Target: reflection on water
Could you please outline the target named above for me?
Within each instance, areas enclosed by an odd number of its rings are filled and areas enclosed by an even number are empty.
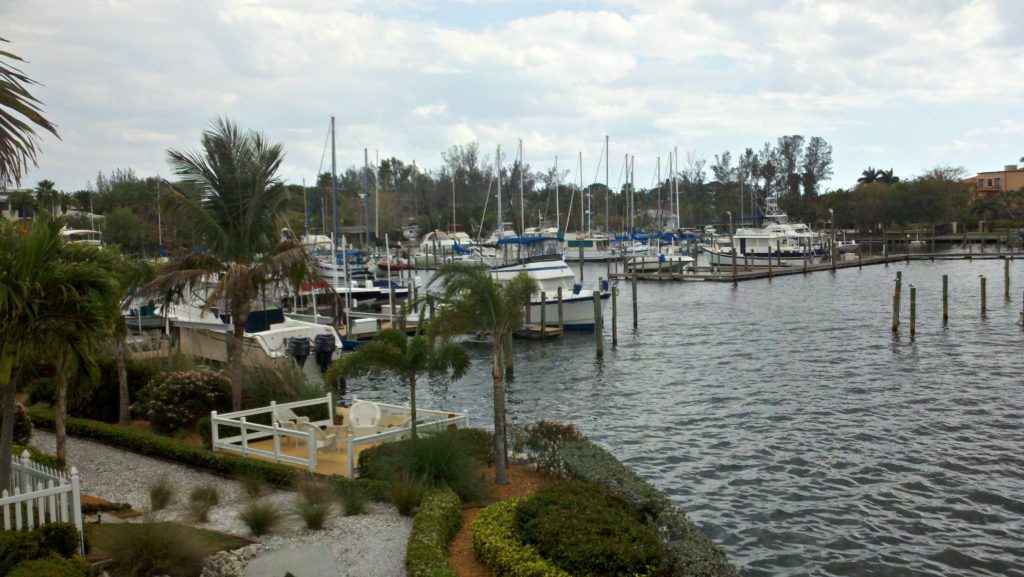
[[[509,419],[520,424],[546,417],[573,422],[668,494],[751,575],[1024,575],[1024,389],[1024,332],[1016,324],[1024,281],[1024,260],[1012,264],[1014,301],[1003,302],[1001,260],[966,262],[922,262],[800,275],[730,285],[706,283],[640,283],[639,333],[631,332],[629,283],[621,287],[618,348],[610,347],[610,326],[604,362],[596,363],[592,335],[571,334],[554,343],[516,341],[516,379],[508,387]],[[420,406],[468,410],[476,425],[489,426],[491,411],[488,348],[477,348],[472,373],[458,383],[433,382],[421,389]],[[408,399],[400,382],[363,380],[349,383],[350,393],[388,401]],[[898,269],[904,276],[903,328],[896,336],[890,332],[893,279]],[[908,284],[918,287],[917,340],[908,341]],[[950,323],[941,324],[941,275],[950,275]],[[988,276],[988,316],[980,317],[978,275]],[[603,265],[586,269],[588,283],[604,273]]]

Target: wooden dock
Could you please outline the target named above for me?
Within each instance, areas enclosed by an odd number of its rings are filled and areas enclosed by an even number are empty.
[[[830,262],[784,264],[780,266],[744,266],[742,262],[737,262],[735,278],[731,265],[694,267],[685,272],[658,272],[630,273],[614,272],[610,275],[612,279],[628,280],[634,277],[638,280],[656,281],[703,282],[727,282],[766,279],[782,276],[860,267],[882,264],[916,261],[953,260],[996,260],[1024,258],[1024,254],[1018,253],[913,253],[909,254],[878,256],[856,256],[836,261],[834,265]]]
[[[560,337],[563,335],[563,330],[556,326],[541,326],[538,324],[526,325],[521,329],[512,334],[515,338],[526,339],[532,339],[545,340]]]

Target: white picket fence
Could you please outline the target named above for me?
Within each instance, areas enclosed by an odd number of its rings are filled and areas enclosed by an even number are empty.
[[[70,476],[63,472],[31,461],[27,449],[19,457],[12,457],[11,489],[0,492],[0,506],[2,513],[4,530],[33,529],[49,523],[62,522],[74,523],[81,537],[83,532],[79,475],[77,469],[72,466]]]

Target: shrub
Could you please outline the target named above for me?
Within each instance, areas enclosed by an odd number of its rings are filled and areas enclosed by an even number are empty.
[[[600,485],[622,498],[641,514],[644,523],[654,531],[665,548],[669,575],[673,577],[736,577],[740,572],[730,563],[723,550],[701,533],[682,510],[673,506],[667,497],[626,467],[608,452],[588,440],[567,443],[561,450],[567,476]]]
[[[253,535],[258,536],[266,534],[273,530],[284,518],[282,511],[274,504],[263,500],[255,500],[247,504],[239,513],[239,517],[249,528]]]
[[[509,500],[498,502],[485,508],[477,517],[472,525],[472,538],[474,551],[478,559],[490,568],[496,577],[571,577],[569,574],[542,557],[534,547],[523,543],[516,537],[514,528],[516,509],[521,500]]]
[[[287,363],[270,365],[260,363],[244,364],[243,371],[243,406],[247,408],[269,406],[272,400],[280,404],[324,396],[320,385],[308,381],[300,368],[294,363]],[[327,417],[324,415],[313,420]]]
[[[299,499],[295,506],[295,511],[304,521],[307,529],[317,531],[322,529],[329,514],[331,505],[330,502],[311,502],[305,499]]]
[[[346,483],[339,486],[337,491],[343,510],[344,515],[349,516],[365,514],[369,499],[369,495],[365,486],[353,483]]]
[[[54,553],[60,556],[69,557],[79,553],[81,542],[81,537],[74,523],[64,523],[50,523],[38,528],[33,531],[37,536],[40,552]]]
[[[487,496],[478,473],[480,462],[473,458],[471,449],[467,442],[468,437],[460,436],[452,430],[439,433],[424,435],[419,438],[381,445],[364,451],[360,455],[360,473],[365,476],[385,480],[395,480],[403,477],[421,479],[424,484],[431,486],[447,484],[465,501],[481,501]]]
[[[56,555],[51,555],[47,558],[22,562],[5,575],[9,577],[89,577],[91,573],[91,566],[82,559],[77,557],[67,558]]]
[[[448,433],[454,435],[463,445],[474,459],[483,464],[492,465],[494,461],[493,450],[493,433],[484,429],[472,428],[464,428],[448,431]]]
[[[0,575],[4,575],[19,563],[39,559],[52,554],[68,556],[78,553],[80,540],[78,531],[72,523],[53,523],[33,530],[0,531]]]
[[[334,496],[334,492],[329,484],[322,478],[309,473],[299,476],[295,488],[305,501],[318,504],[330,502]]]
[[[579,482],[561,482],[544,487],[530,498],[521,502],[517,508],[515,516],[515,531],[521,540],[536,547],[540,554],[570,574],[581,576],[625,575],[650,575],[662,564],[663,552],[653,532],[641,524],[637,513],[622,499],[596,485]]]
[[[267,483],[263,477],[259,475],[248,475],[242,479],[243,490],[250,499],[257,499],[265,495],[268,491]]]
[[[174,487],[167,477],[161,477],[149,486],[150,508],[153,512],[164,509],[171,504],[174,498]]]
[[[413,522],[412,530],[409,537],[405,564],[408,577],[455,577],[455,573],[448,562],[448,547],[461,525],[462,517],[462,503],[456,494],[449,488],[443,487],[431,491],[423,497],[420,508]]]
[[[211,416],[207,415],[200,418],[197,422],[196,427],[198,435],[200,436],[202,447],[207,450],[212,450],[212,420]]]
[[[91,378],[85,378],[74,387],[69,387],[67,411],[70,416],[98,420],[110,423],[118,422],[120,392],[116,358],[104,358],[97,362],[98,372]],[[126,363],[129,398],[135,400],[156,374],[156,369],[145,363],[128,357]],[[54,381],[50,378],[36,378],[26,388],[30,404],[42,403],[52,405],[54,401]]]
[[[172,434],[182,430],[194,430],[199,419],[213,411],[231,410],[230,382],[222,373],[208,369],[201,370],[166,373],[153,380],[149,386],[142,391],[140,406],[154,431],[164,434]]]
[[[15,403],[14,426],[14,431],[13,442],[18,445],[27,445],[30,441],[32,433],[32,420],[24,406],[20,403]]]
[[[28,450],[30,459],[35,463],[59,470],[66,470],[66,463],[54,455],[46,453],[34,446],[30,445],[22,445],[16,444],[12,446],[12,454],[20,459],[23,452]]]
[[[391,502],[398,510],[401,515],[406,516],[411,516],[420,503],[422,499],[425,489],[423,482],[417,479],[407,476],[403,476],[391,482],[390,498]]]
[[[202,570],[205,553],[201,546],[191,538],[182,526],[171,523],[140,523],[130,531],[121,531],[114,533],[104,543],[104,547],[111,557],[110,573],[122,577],[148,577],[152,575],[188,576],[199,574]]]
[[[575,425],[561,423],[550,420],[542,420],[523,428],[523,448],[527,454],[527,462],[539,470],[545,470],[560,475],[564,472],[560,449],[567,443],[584,439],[583,435]]]
[[[130,429],[86,419],[68,418],[66,422],[68,435],[88,438],[137,453],[175,461],[217,473],[242,478],[258,476],[265,482],[282,487],[291,487],[299,470],[279,464],[233,456],[197,448],[180,440],[166,437],[149,432]],[[28,411],[37,426],[53,429],[53,411],[47,407],[33,406]]]
[[[188,509],[191,517],[198,522],[204,523],[208,521],[208,515],[210,510],[219,503],[219,490],[215,484],[209,483],[194,487],[190,493]]]

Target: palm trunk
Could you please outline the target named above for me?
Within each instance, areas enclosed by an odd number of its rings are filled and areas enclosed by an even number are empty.
[[[411,426],[411,436],[413,439],[417,439],[417,415],[416,392],[416,374],[412,371],[409,376],[410,398]]]
[[[0,353],[0,389],[2,389],[2,422],[0,422],[0,457],[6,454],[7,458],[0,458],[0,489],[10,490],[11,486],[11,472],[12,468],[11,459],[12,451],[15,408],[15,390],[13,373],[13,355]]]
[[[58,459],[66,462],[66,419],[67,409],[66,405],[67,387],[67,363],[62,360],[58,360],[57,365],[57,370],[55,376],[55,398],[54,417],[56,448],[56,455]]]
[[[494,448],[495,470],[495,484],[504,485],[508,483],[507,477],[505,415],[504,382],[503,335],[499,333],[494,333],[492,368],[492,373],[494,404]]]
[[[123,338],[118,338],[115,345],[115,353],[118,375],[119,401],[119,414],[118,421],[121,426],[128,426],[130,419],[130,395],[128,387],[125,344]]]
[[[232,343],[228,361],[229,378],[231,382],[233,411],[242,410],[242,390],[244,350],[245,346],[244,335],[248,312],[248,306],[240,303],[232,308],[231,316],[234,327],[231,339]]]

